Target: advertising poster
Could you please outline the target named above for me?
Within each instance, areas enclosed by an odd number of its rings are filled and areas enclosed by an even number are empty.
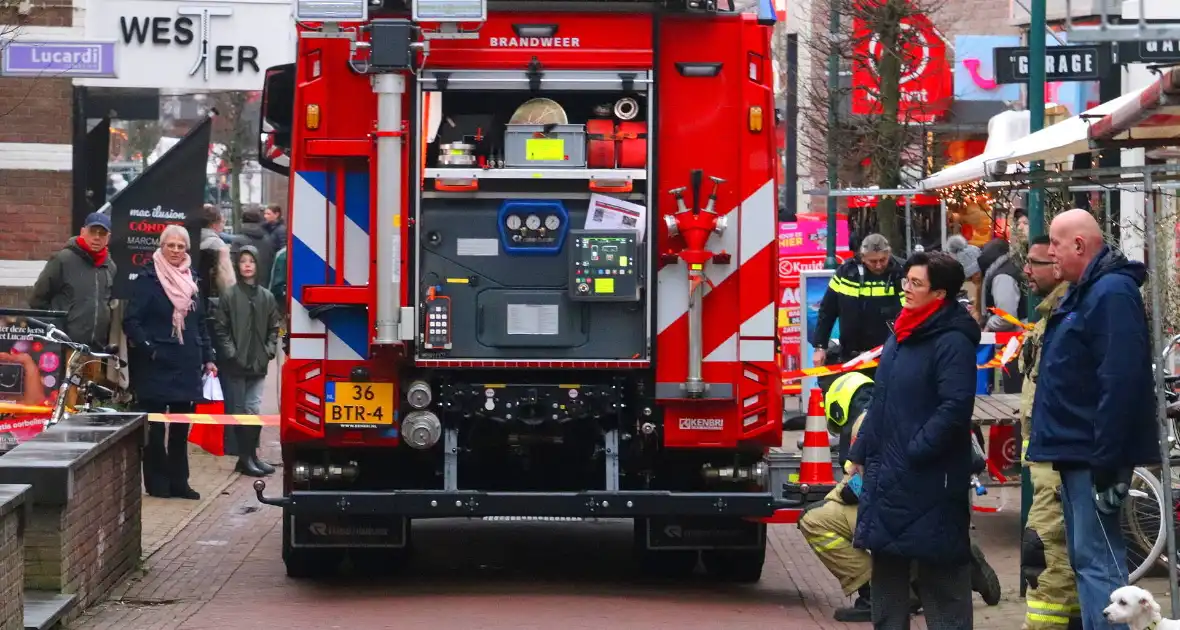
[[[37,406],[51,406],[56,402],[60,385],[65,371],[65,360],[62,345],[32,338],[32,335],[47,333],[43,327],[31,324],[28,316],[56,326],[65,326],[65,313],[11,309],[0,309],[0,402]],[[7,415],[0,412],[0,452],[4,452],[42,431],[48,418],[25,415]]]
[[[187,226],[191,241],[190,254],[194,256],[193,267],[197,267],[195,246],[199,237],[199,214],[204,201],[209,144],[211,135],[211,118],[199,124],[111,200],[108,204],[112,225],[110,250],[118,271],[112,293],[115,299],[127,299],[131,282],[158,247],[160,235],[167,226],[175,224]]]
[[[800,310],[799,329],[799,342],[796,346],[799,353],[800,369],[815,367],[812,362],[812,349],[808,340],[817,323],[819,307],[831,278],[834,274],[834,270],[823,269],[803,271],[799,276],[798,306]],[[816,386],[816,378],[807,378],[801,380],[801,409],[807,410],[810,389]],[[831,335],[833,339],[839,339],[839,322],[837,322]]]
[[[822,271],[825,265],[827,229],[826,216],[822,214],[805,214],[798,214],[798,221],[780,223],[778,229],[779,251],[779,297],[777,307],[777,323],[781,352],[780,362],[784,371],[788,372],[804,368],[800,351],[802,342],[801,331],[802,312],[799,301],[800,273],[807,271]],[[838,215],[837,232],[837,260],[842,263],[852,257],[853,253],[848,250],[849,243],[848,224],[844,215]],[[795,381],[784,384],[783,393],[793,395],[800,393],[802,383]],[[832,337],[838,336],[838,322]],[[817,299],[822,298],[822,291]]]
[[[799,213],[796,221],[779,223],[778,238],[780,256],[820,256],[822,266],[822,258],[827,253],[827,218],[825,214],[809,213]],[[849,230],[846,215],[837,215],[837,229],[836,248],[838,252],[849,250]]]

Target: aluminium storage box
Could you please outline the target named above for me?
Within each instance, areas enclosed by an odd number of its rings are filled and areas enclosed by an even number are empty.
[[[505,166],[511,168],[586,168],[586,134],[584,125],[556,125],[510,124],[506,127],[505,140]]]

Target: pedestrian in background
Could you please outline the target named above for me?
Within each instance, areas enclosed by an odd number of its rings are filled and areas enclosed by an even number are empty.
[[[265,221],[265,228],[267,232],[271,237],[274,251],[278,251],[287,247],[287,232],[286,225],[282,216],[282,207],[276,203],[272,203],[267,205],[263,212],[263,217]]]
[[[111,229],[110,218],[96,211],[87,216],[79,235],[67,242],[64,248],[52,256],[43,269],[34,285],[29,304],[32,309],[63,311],[68,314],[64,330],[73,342],[86,344],[97,350],[103,350],[110,341],[111,307],[111,293],[117,269],[108,249]]]
[[[830,281],[819,308],[816,327],[810,340],[813,349],[813,365],[822,366],[828,359],[827,350],[832,330],[838,319],[840,326],[840,362],[846,362],[885,343],[890,334],[889,326],[901,310],[901,284],[903,262],[892,255],[891,245],[882,234],[869,234],[862,241],[859,254],[839,266]],[[863,371],[871,377],[874,373],[872,369]]]
[[[905,307],[894,325],[894,332],[883,348],[871,403],[858,439],[852,446],[849,459],[864,478],[854,545],[872,553],[872,618],[875,629],[904,630],[910,629],[909,588],[912,567],[916,569],[916,582],[929,628],[970,630],[973,626],[972,583],[992,577],[973,573],[973,546],[970,539],[970,480],[973,461],[971,435],[976,376],[975,351],[982,333],[965,308],[955,300],[964,280],[963,269],[953,256],[944,252],[914,253],[904,266]]]
[[[257,208],[251,207],[243,210],[241,218],[241,234],[234,237],[231,247],[231,254],[234,260],[242,247],[248,245],[253,246],[257,252],[258,275],[256,281],[259,286],[266,287],[270,285],[270,274],[277,249],[267,224],[264,223],[263,214]]]
[[[122,325],[130,346],[128,353],[131,387],[141,412],[184,414],[193,412],[195,401],[202,398],[204,374],[216,375],[212,348],[207,332],[204,311],[198,292],[198,281],[192,270],[189,233],[183,226],[170,225],[161,233],[159,247],[131,284],[131,296]],[[150,496],[199,500],[201,495],[189,486],[188,445],[189,423],[153,423],[149,424],[148,444],[143,460],[145,488]]]
[[[207,314],[211,315],[214,309],[216,298],[236,282],[236,278],[230,256],[230,248],[221,237],[221,233],[224,228],[224,218],[220,210],[211,204],[205,204],[202,209],[199,251],[200,261],[197,276],[200,282],[199,293],[205,301],[204,306]]]
[[[1051,464],[1026,461],[1025,456],[1031,432],[1032,410],[1043,336],[1049,318],[1070,285],[1060,279],[1048,254],[1050,241],[1048,235],[1031,240],[1023,271],[1029,282],[1030,291],[1042,299],[1036,308],[1040,318],[1025,336],[1020,368],[1024,375],[1020,411],[1022,439],[1022,463],[1028,467],[1033,489],[1033,498],[1021,544],[1021,573],[1029,585],[1026,595],[1026,613],[1023,630],[1064,630],[1072,625],[1080,627],[1080,610],[1073,569],[1069,563],[1062,506],[1059,494],[1061,479]]]
[[[979,261],[981,250],[977,247],[968,243],[967,239],[959,234],[949,238],[947,242],[947,251],[952,254],[964,269],[965,279],[963,290],[968,300],[968,307],[973,317],[978,319],[980,295],[980,284],[982,279]]]
[[[1126,550],[1118,513],[1129,489],[1133,467],[1159,463],[1160,456],[1152,368],[1153,360],[1145,310],[1140,289],[1146,278],[1146,268],[1105,244],[1098,222],[1087,211],[1075,208],[1057,216],[1051,223],[1048,254],[1062,280],[1072,284],[1045,325],[1031,418],[1031,434],[1027,457],[1030,461],[1051,463],[1060,474],[1067,549],[1075,573],[1083,623],[1086,630],[1115,628],[1102,614],[1112,591],[1127,584]]]
[[[258,285],[258,252],[253,246],[245,245],[238,254],[237,265],[239,281],[221,296],[214,318],[214,335],[222,372],[227,413],[255,415],[260,413],[264,385],[270,362],[277,356],[280,315],[274,296],[264,287]],[[261,426],[234,426],[238,458],[236,471],[249,476],[259,477],[271,474],[276,470],[257,456]]]

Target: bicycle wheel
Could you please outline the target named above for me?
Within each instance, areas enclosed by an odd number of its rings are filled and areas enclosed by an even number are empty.
[[[1163,506],[1162,485],[1148,469],[1140,467],[1135,469],[1129,494],[1120,513],[1120,523],[1127,545],[1127,559],[1130,584],[1134,584],[1152,568],[1160,557],[1166,542]]]

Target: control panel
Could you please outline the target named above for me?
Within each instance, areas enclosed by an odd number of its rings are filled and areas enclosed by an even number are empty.
[[[591,230],[570,230],[572,245],[569,257],[570,299],[580,301],[636,302],[640,299],[639,293],[640,263],[637,231]]]
[[[560,253],[568,231],[569,217],[563,203],[559,201],[505,200],[501,206],[498,215],[500,240],[503,248],[509,255],[556,255]]]
[[[430,295],[424,303],[426,313],[425,322],[426,330],[424,348],[434,350],[448,350],[452,348],[451,329],[451,301],[449,297],[438,295]]]

